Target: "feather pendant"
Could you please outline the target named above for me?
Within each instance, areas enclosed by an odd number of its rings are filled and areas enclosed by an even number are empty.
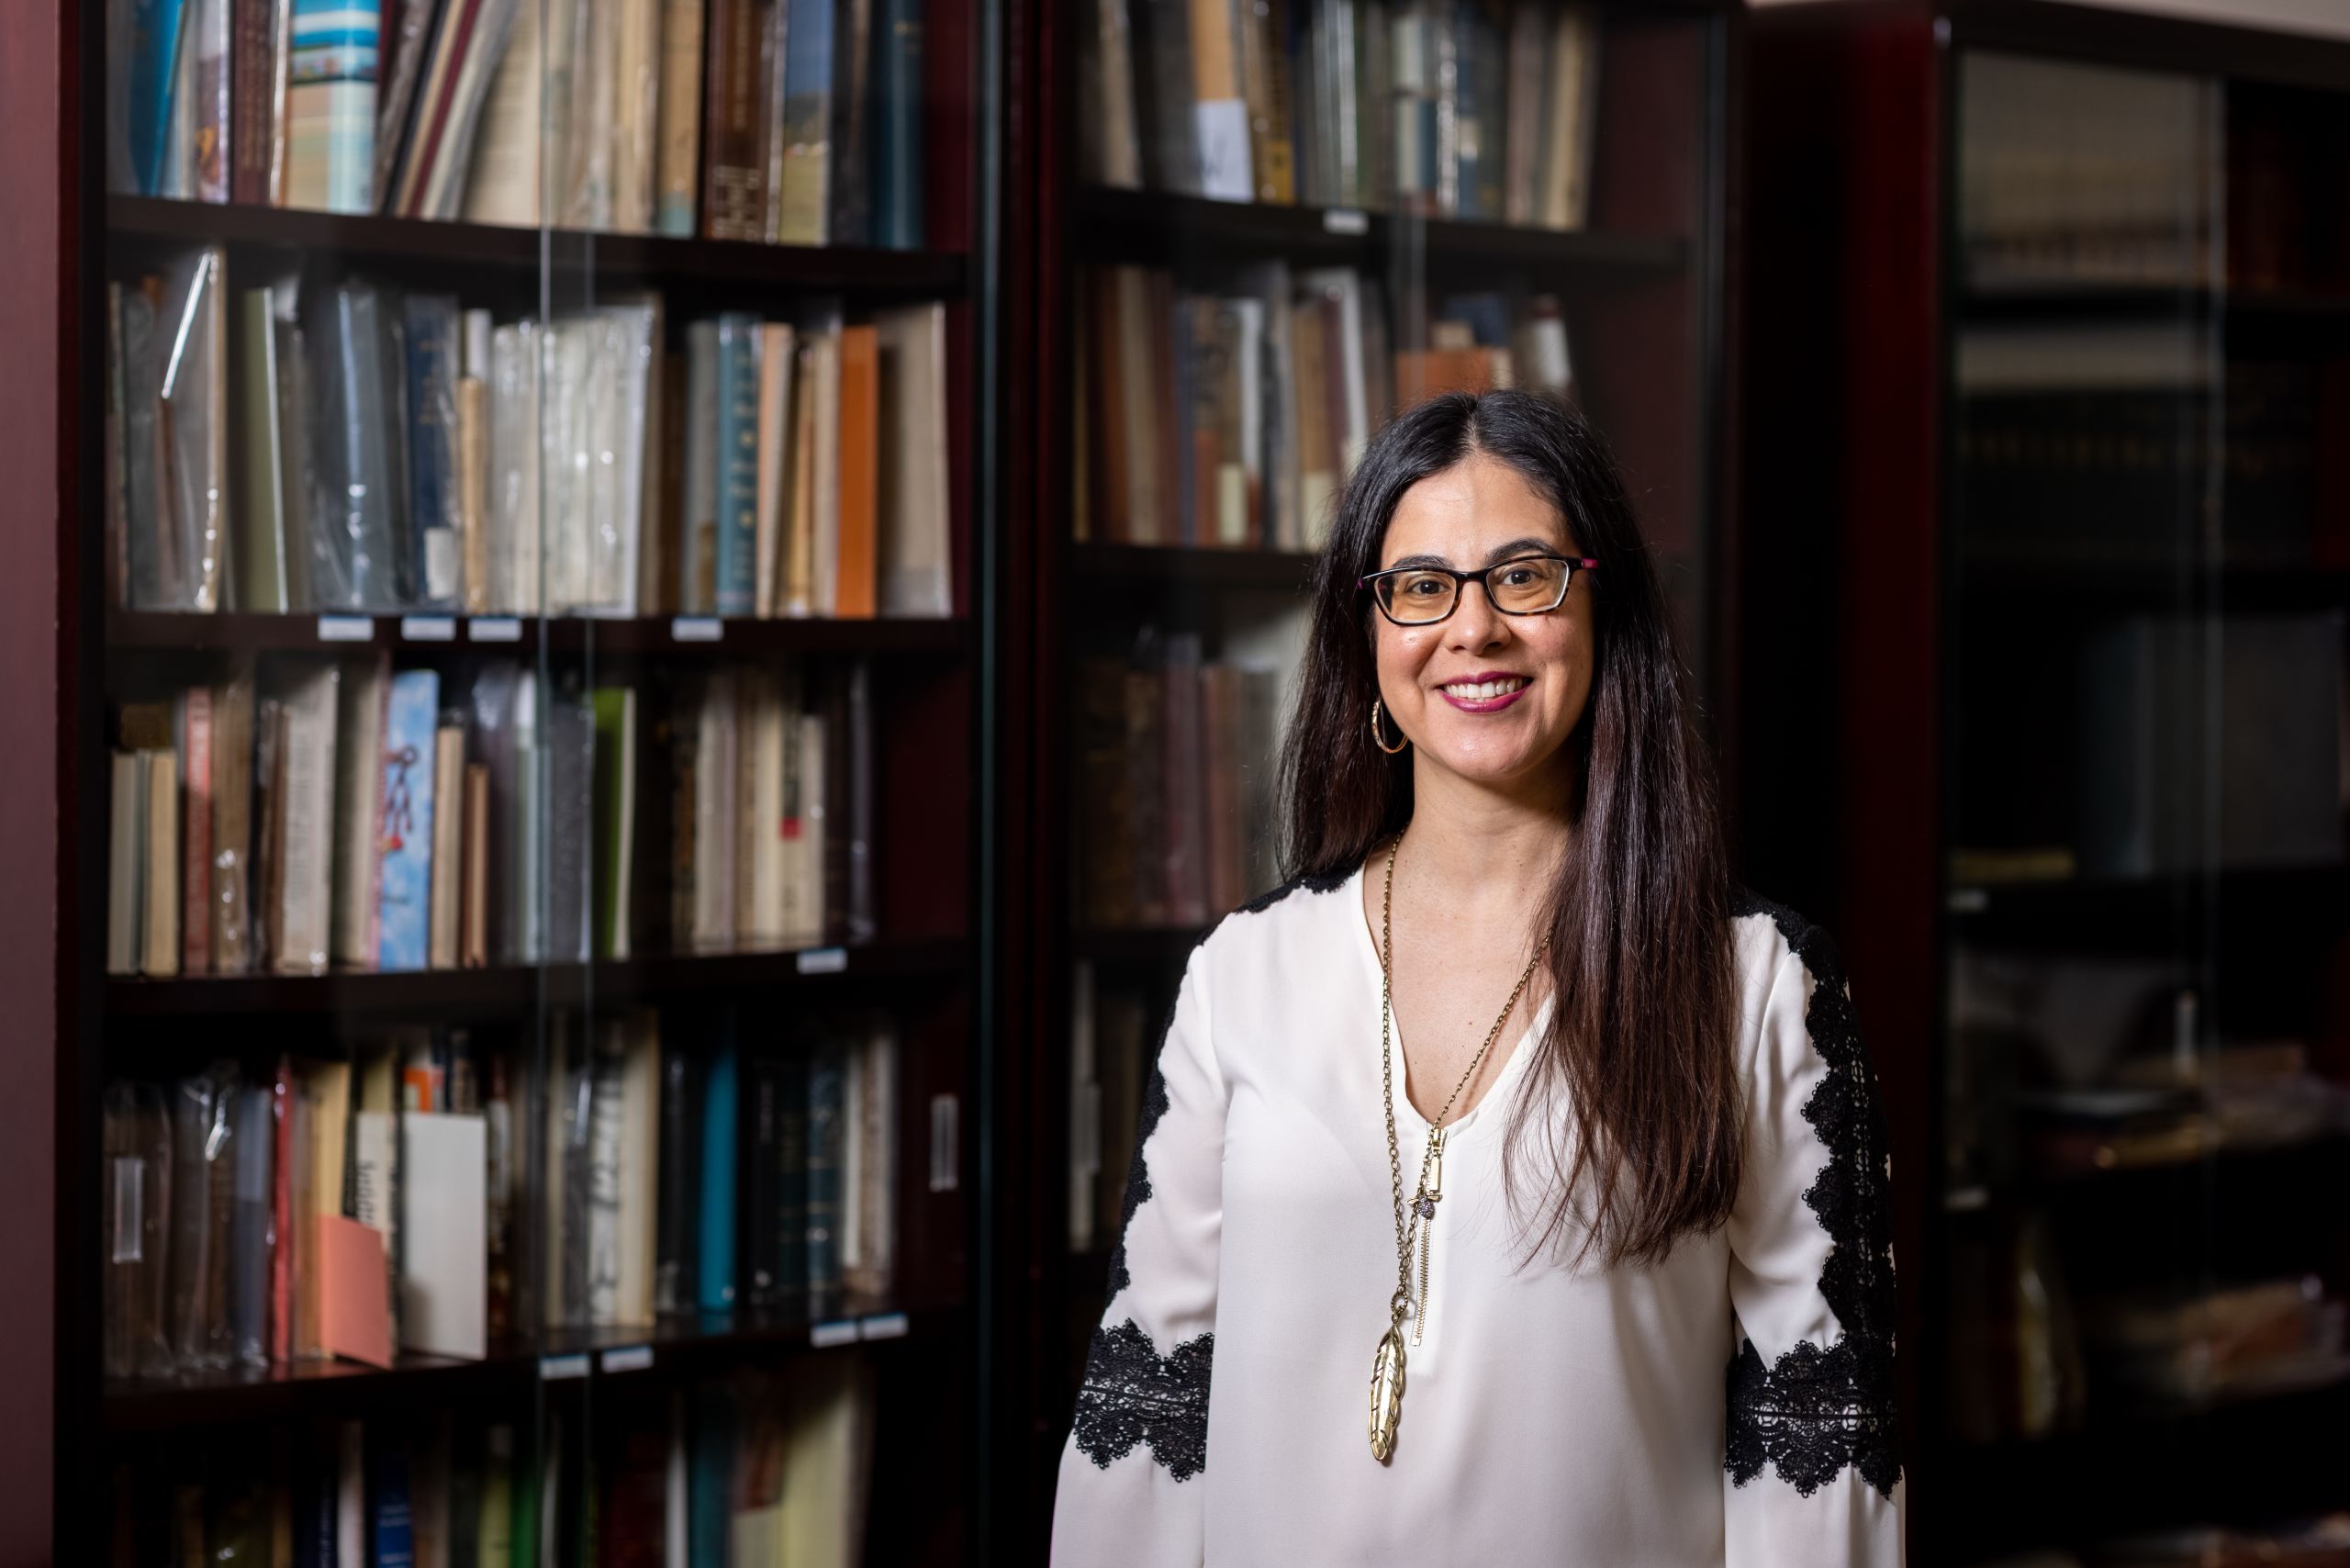
[[[1382,1464],[1388,1462],[1393,1450],[1404,1387],[1405,1347],[1399,1328],[1393,1327],[1382,1338],[1376,1355],[1371,1391],[1369,1434],[1373,1457]]]

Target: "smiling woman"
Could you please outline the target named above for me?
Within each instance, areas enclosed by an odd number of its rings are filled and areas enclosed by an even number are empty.
[[[1905,1491],[1894,1442],[1889,1172],[1874,1081],[1829,937],[1732,883],[1724,862],[1709,761],[1695,730],[1657,577],[1612,461],[1578,414],[1538,396],[1507,391],[1429,399],[1374,438],[1348,486],[1316,578],[1315,618],[1284,767],[1291,884],[1225,920],[1192,957],[1145,1105],[1107,1313],[1093,1345],[1057,1503],[1055,1561],[1063,1564],[1419,1562],[1896,1564]]]

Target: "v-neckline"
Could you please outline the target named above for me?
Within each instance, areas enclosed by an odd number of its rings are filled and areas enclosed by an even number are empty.
[[[1506,1057],[1494,1081],[1468,1110],[1455,1116],[1444,1128],[1448,1147],[1459,1137],[1472,1134],[1488,1104],[1512,1089],[1523,1072],[1530,1041],[1548,1022],[1552,999],[1547,996],[1534,1010],[1523,1029],[1509,1039]],[[1356,937],[1352,945],[1362,958],[1374,1019],[1380,1014],[1383,983],[1377,932],[1371,928],[1364,899],[1367,866],[1358,866],[1348,887],[1347,918]],[[1413,1102],[1409,1092],[1407,1058],[1404,1051],[1400,1020],[1392,1022],[1388,1048],[1393,1052],[1398,1088],[1396,1114],[1399,1133],[1407,1130],[1425,1139],[1432,1126]]]

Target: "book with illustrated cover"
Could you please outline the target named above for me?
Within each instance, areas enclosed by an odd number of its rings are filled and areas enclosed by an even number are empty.
[[[393,675],[386,706],[383,748],[376,967],[386,970],[421,969],[428,965],[436,778],[436,740],[439,692],[439,674],[430,670],[408,670]]]

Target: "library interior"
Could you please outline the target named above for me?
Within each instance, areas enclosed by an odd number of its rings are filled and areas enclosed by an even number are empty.
[[[1636,559],[1572,561],[1556,604],[1604,603],[1651,573],[1734,888],[1768,902],[1808,969],[1821,1095],[1747,1152],[1815,1160],[1784,1193],[1831,1312],[1762,1379],[1740,1253],[1709,1286],[1727,1339],[1705,1367],[1697,1568],[2350,1568],[2350,7],[2336,0],[11,0],[0,20],[0,966],[16,1092],[0,1109],[0,1562],[156,1568],[795,1568],[1261,1562],[1215,1444],[1277,1393],[1263,1327],[1174,1335],[1143,1314],[1201,1111],[1177,1004],[1328,891],[1297,842],[1320,610],[1406,638],[1347,521],[1413,409],[1518,390],[1619,470]],[[1366,1381],[1393,1269],[1378,1104],[1385,968],[1376,865],[1361,859],[1368,1027],[1287,1047],[1346,1056],[1371,1110],[1312,1130],[1360,1192],[1227,1190],[1226,1242],[1284,1204],[1352,1205],[1315,1258],[1370,1316],[1331,1321],[1329,1443],[1393,1498],[1462,1372],[1416,1346]],[[1459,1463],[1460,1517],[1399,1526],[1395,1562],[1558,1513],[1498,1450]],[[1408,781],[1446,767],[1377,707],[1344,766]],[[1420,1312],[1447,1224],[1425,1172],[1416,1204]],[[1504,1561],[1598,1563],[1606,1550],[1527,1536]],[[1808,1504],[1836,1508],[1835,1539],[1769,1533]],[[1624,1371],[1543,1395],[1606,1410]],[[1262,1185],[1238,1134],[1201,1156]],[[1411,1411],[1392,1461],[1377,1437],[1382,1396]]]

